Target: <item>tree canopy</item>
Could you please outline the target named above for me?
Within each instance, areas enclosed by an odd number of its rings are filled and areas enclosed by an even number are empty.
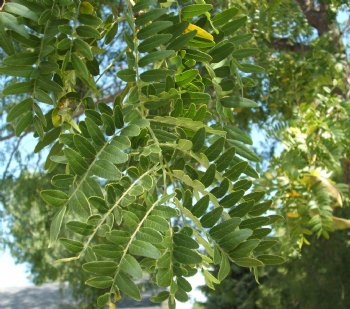
[[[3,143],[4,172],[1,184],[1,195],[11,237],[4,238],[20,261],[30,260],[36,283],[58,278],[75,282],[77,292],[96,299],[99,306],[116,302],[124,295],[140,301],[139,280],[144,276],[162,291],[153,297],[154,301],[168,300],[171,309],[176,301],[187,301],[191,287],[186,279],[202,270],[208,287],[214,289],[230,272],[231,264],[252,269],[256,278],[265,272],[263,266],[281,264],[285,258],[295,255],[301,247],[317,237],[329,238],[332,231],[349,228],[349,220],[336,215],[338,208],[346,206],[349,200],[349,69],[347,50],[348,25],[337,20],[350,11],[346,1],[323,2],[296,0],[270,1],[166,1],[146,0],[134,1],[17,0],[3,2],[0,11],[0,57],[2,126],[0,139]],[[266,137],[264,146],[252,148],[255,132]]]

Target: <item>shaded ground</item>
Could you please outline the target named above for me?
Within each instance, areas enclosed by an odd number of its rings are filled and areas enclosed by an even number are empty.
[[[46,284],[39,287],[32,287],[10,288],[0,288],[0,309],[24,309],[28,308],[33,309],[54,309],[63,308],[69,305],[75,305],[70,295],[60,294],[60,286],[57,284]]]
[[[67,292],[62,294],[59,284],[54,283],[52,284],[46,284],[39,287],[4,288],[0,288],[0,309],[57,309],[76,308],[75,304],[71,296]],[[131,300],[126,300],[118,304],[118,309],[130,309],[135,308],[142,309],[155,309],[166,308],[164,307],[158,306],[150,302],[147,297],[144,297],[144,301],[142,303],[138,303]]]

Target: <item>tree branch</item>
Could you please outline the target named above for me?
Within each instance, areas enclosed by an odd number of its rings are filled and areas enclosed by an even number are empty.
[[[0,138],[0,142],[3,141],[10,139],[14,137],[15,137],[15,133],[14,132],[5,136],[1,137]]]
[[[304,14],[309,23],[312,27],[316,28],[319,35],[320,36],[330,30],[329,25],[329,21],[327,15],[327,6],[325,3],[321,3],[317,10],[316,8],[313,0],[296,0],[296,1]]]
[[[272,46],[276,49],[283,51],[288,51],[300,53],[304,53],[311,50],[312,49],[311,46],[300,43],[297,43],[289,41],[287,38],[276,38],[272,40]]]

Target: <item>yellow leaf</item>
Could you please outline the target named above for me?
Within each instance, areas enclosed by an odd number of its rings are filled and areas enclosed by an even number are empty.
[[[60,109],[59,108],[55,108],[52,113],[52,117],[51,115],[53,126],[55,127],[59,127],[61,123],[61,116],[59,114]]]
[[[94,7],[87,1],[83,1],[80,6],[80,13],[83,14],[88,14],[92,15],[94,12]]]
[[[288,218],[298,218],[299,216],[299,214],[297,213],[292,212],[288,212],[287,215]]]
[[[206,39],[210,41],[213,41],[214,39],[212,35],[203,29],[191,23],[190,23],[188,27],[184,30],[186,31],[184,32],[197,31],[196,36],[201,38]]]
[[[302,195],[300,193],[293,191],[288,193],[287,192],[286,197],[291,197],[291,198],[295,197],[299,197]]]
[[[115,304],[110,302],[109,305],[109,309],[116,309],[116,305]]]
[[[336,230],[340,230],[349,229],[350,227],[350,220],[348,219],[341,218],[333,216],[333,228]]]
[[[77,132],[81,133],[81,131],[79,127],[75,122],[74,120],[70,120],[69,123]]]

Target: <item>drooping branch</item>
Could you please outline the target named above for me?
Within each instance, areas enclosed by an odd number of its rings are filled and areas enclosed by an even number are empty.
[[[310,25],[315,28],[317,29],[317,31],[320,36],[329,31],[330,29],[329,21],[327,15],[327,5],[324,3],[320,3],[317,9],[315,6],[314,1],[310,0],[296,0],[301,9]]]

